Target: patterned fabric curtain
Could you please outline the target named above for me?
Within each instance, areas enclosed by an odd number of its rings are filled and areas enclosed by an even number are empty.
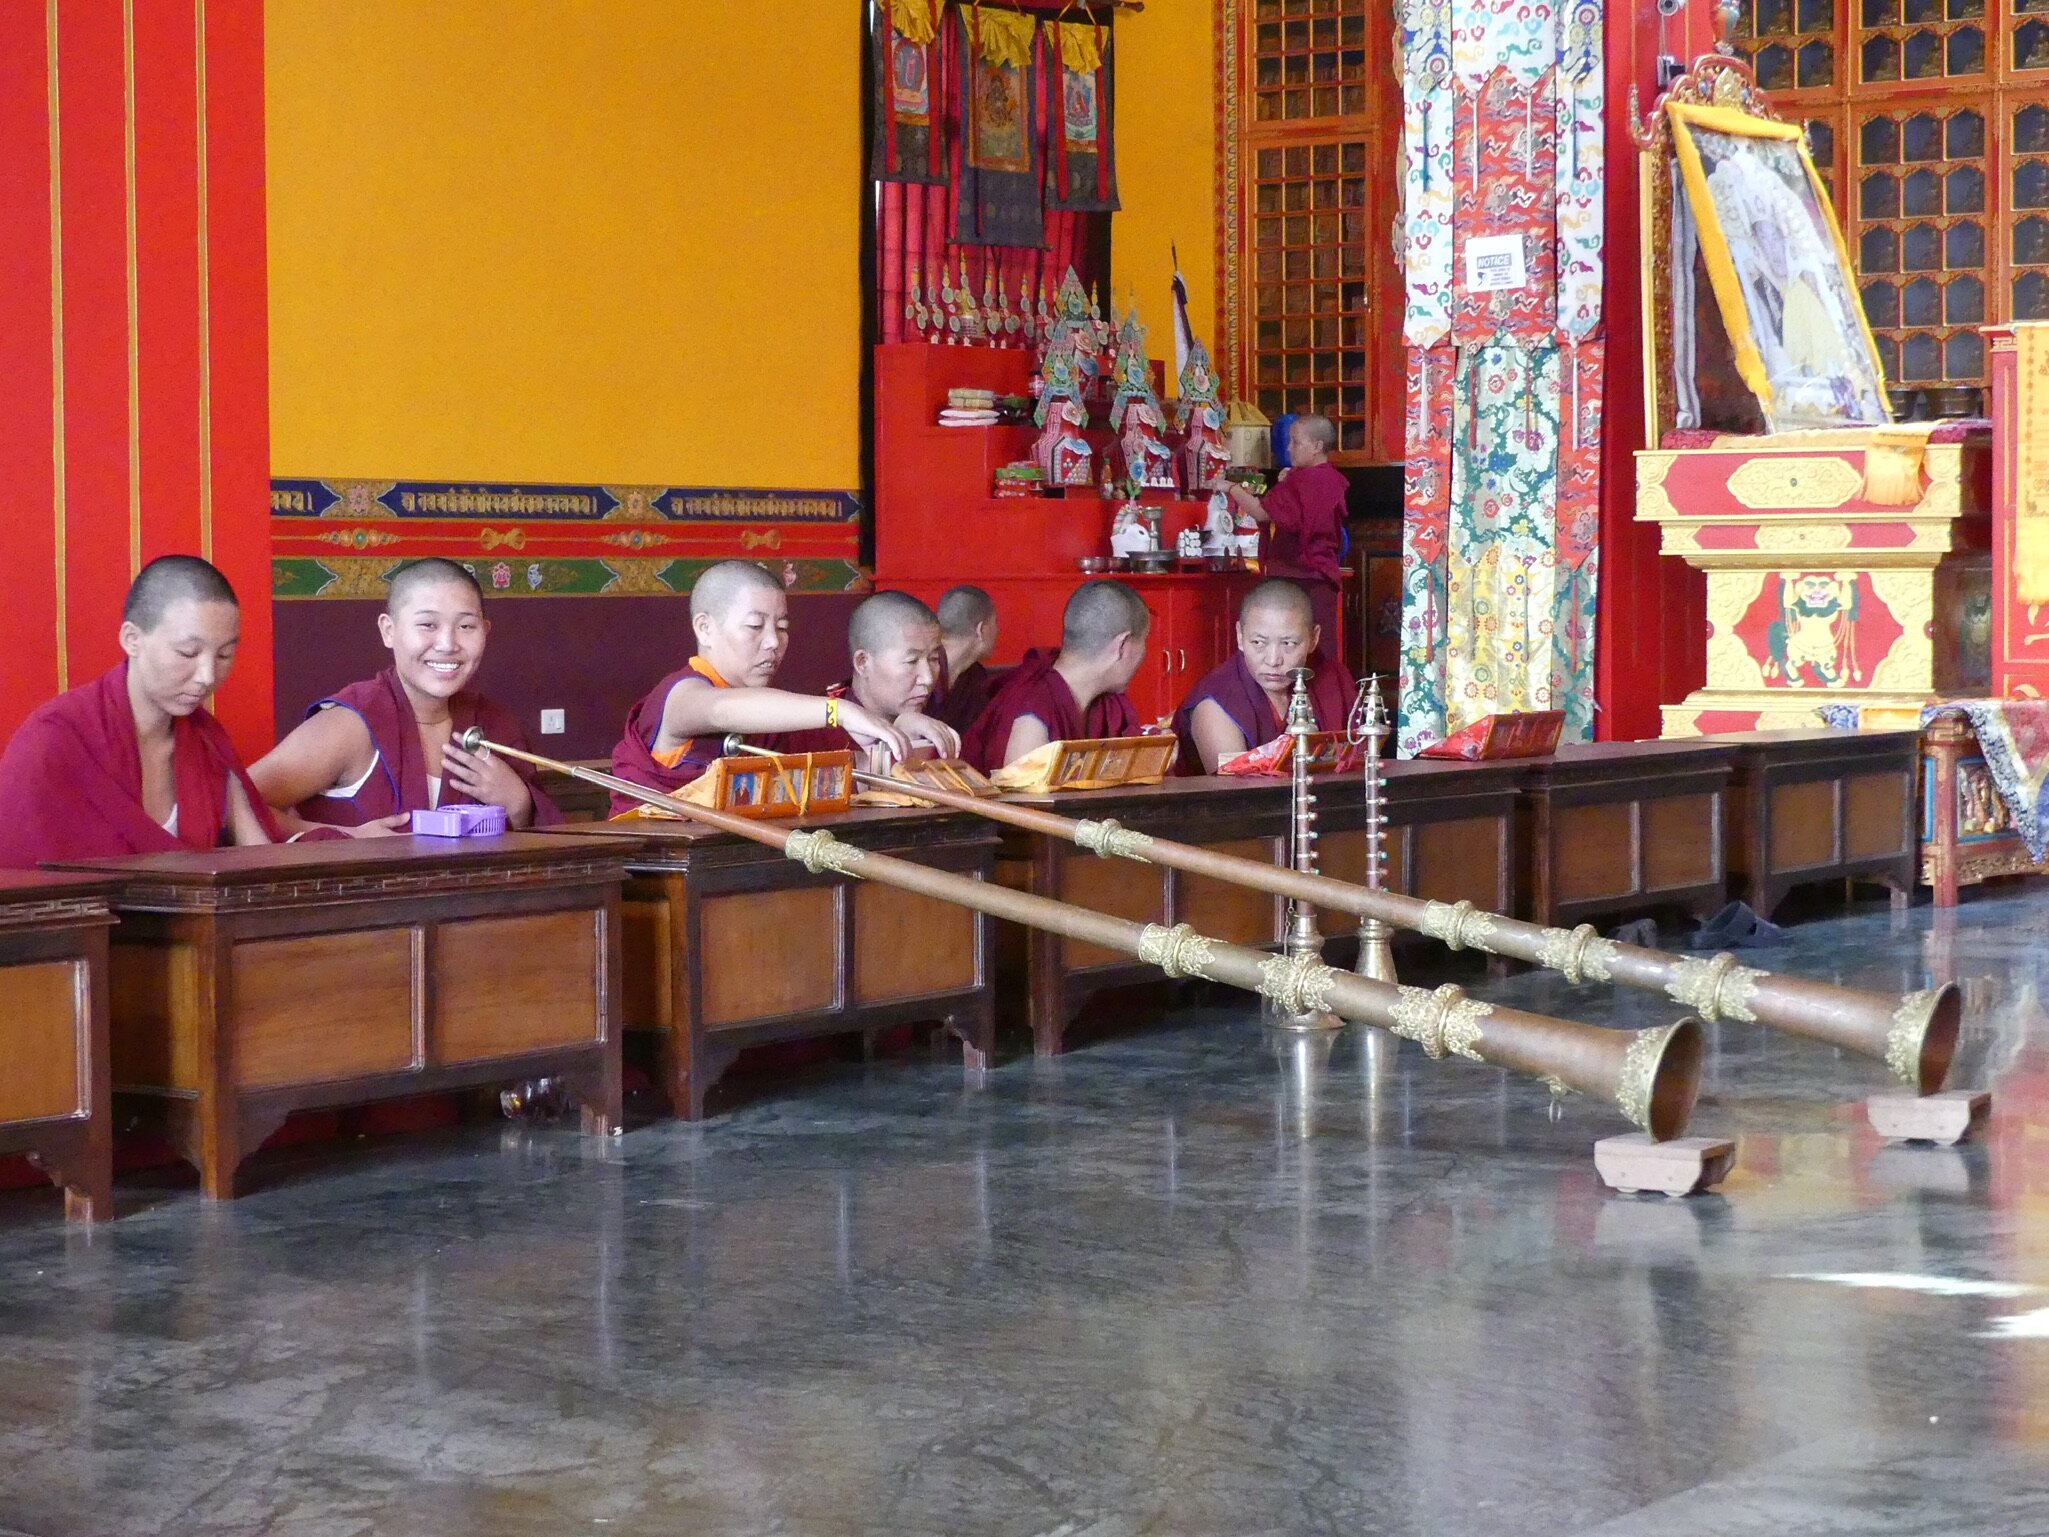
[[[1602,133],[1602,0],[1403,0],[1405,340],[1409,347],[1400,750],[1407,755],[1492,712],[1564,709],[1568,740],[1591,735],[1599,483]]]

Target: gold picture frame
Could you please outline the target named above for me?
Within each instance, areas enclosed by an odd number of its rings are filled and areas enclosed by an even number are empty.
[[[1667,99],[1663,106],[1680,185],[1738,374],[1757,401],[1769,432],[1889,424],[1882,362],[1861,303],[1849,250],[1799,126],[1762,117],[1737,106]]]

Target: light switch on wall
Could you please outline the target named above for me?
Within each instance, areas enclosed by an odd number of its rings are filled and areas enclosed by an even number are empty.
[[[544,735],[554,735],[563,734],[565,730],[565,712],[561,709],[545,709],[540,712],[540,732]]]

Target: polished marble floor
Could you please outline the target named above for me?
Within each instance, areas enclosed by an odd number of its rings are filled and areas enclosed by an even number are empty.
[[[658,1122],[594,1145],[565,1130],[483,1127],[269,1155],[257,1193],[215,1208],[184,1186],[128,1185],[121,1220],[91,1233],[64,1230],[46,1196],[0,1195],[0,1529],[47,1537],[676,1534],[1088,1537],[1402,1533],[1718,1537],[2049,1533],[2049,888],[1969,901],[1950,932],[1875,909],[1803,924],[1766,964],[1896,990],[1954,974],[1970,994],[1958,1081],[1993,1087],[1996,1113],[1983,1142],[1955,1150],[1879,1147],[1850,1105],[1881,1076],[1871,1064],[1738,1025],[1718,1028],[1696,1129],[1736,1135],[1740,1162],[1721,1193],[1684,1202],[1603,1193],[1588,1150],[1618,1119],[1499,1072],[1348,1032],[1322,1058],[1277,1047],[1246,1009],[1196,1008],[1102,1035],[1058,1063],[1013,1059],[970,1088],[956,1067],[908,1059],[752,1087],[736,1109],[700,1127]],[[1669,1018],[1665,1007],[1527,975],[1475,989],[1518,1004],[1621,1025]]]

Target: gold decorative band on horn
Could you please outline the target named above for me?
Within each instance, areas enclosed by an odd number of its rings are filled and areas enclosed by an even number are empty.
[[[1458,952],[1468,947],[1487,950],[1495,928],[1493,916],[1480,910],[1468,899],[1449,905],[1434,901],[1425,902],[1420,933],[1442,940],[1451,951]]]
[[[1141,932],[1138,944],[1138,960],[1158,966],[1168,978],[1207,977],[1215,942],[1199,933],[1185,922],[1174,926],[1146,925]]]
[[[1706,1021],[1726,1018],[1755,1023],[1757,1017],[1751,1005],[1765,972],[1741,966],[1734,955],[1723,951],[1710,959],[1679,958],[1674,961],[1674,974],[1664,990],[1675,1001],[1698,1010]]]
[[[1124,858],[1147,863],[1147,852],[1154,840],[1148,835],[1126,829],[1115,819],[1094,820],[1080,819],[1075,822],[1074,839],[1076,845],[1103,858]]]
[[[793,831],[788,836],[784,849],[786,857],[803,864],[807,871],[815,875],[829,871],[844,874],[851,873],[867,856],[867,851],[842,843],[825,830],[814,832]]]
[[[1541,930],[1537,964],[1547,969],[1558,971],[1571,983],[1578,984],[1589,978],[1601,982],[1611,981],[1611,964],[1617,951],[1616,941],[1601,939],[1592,924],[1582,924],[1569,931],[1555,928]]]
[[[1432,1060],[1444,1058],[1447,1052],[1478,1063],[1485,1060],[1478,1050],[1482,1037],[1480,1021],[1493,1011],[1491,1005],[1466,997],[1460,988],[1446,983],[1433,991],[1404,986],[1399,989],[1400,997],[1391,1010],[1395,1023],[1389,1027],[1395,1034],[1417,1042]]]
[[[1300,1015],[1330,1012],[1330,996],[1339,978],[1348,975],[1320,962],[1312,955],[1298,956],[1278,955],[1266,958],[1260,966],[1257,992],[1270,1000],[1285,1014]]]

